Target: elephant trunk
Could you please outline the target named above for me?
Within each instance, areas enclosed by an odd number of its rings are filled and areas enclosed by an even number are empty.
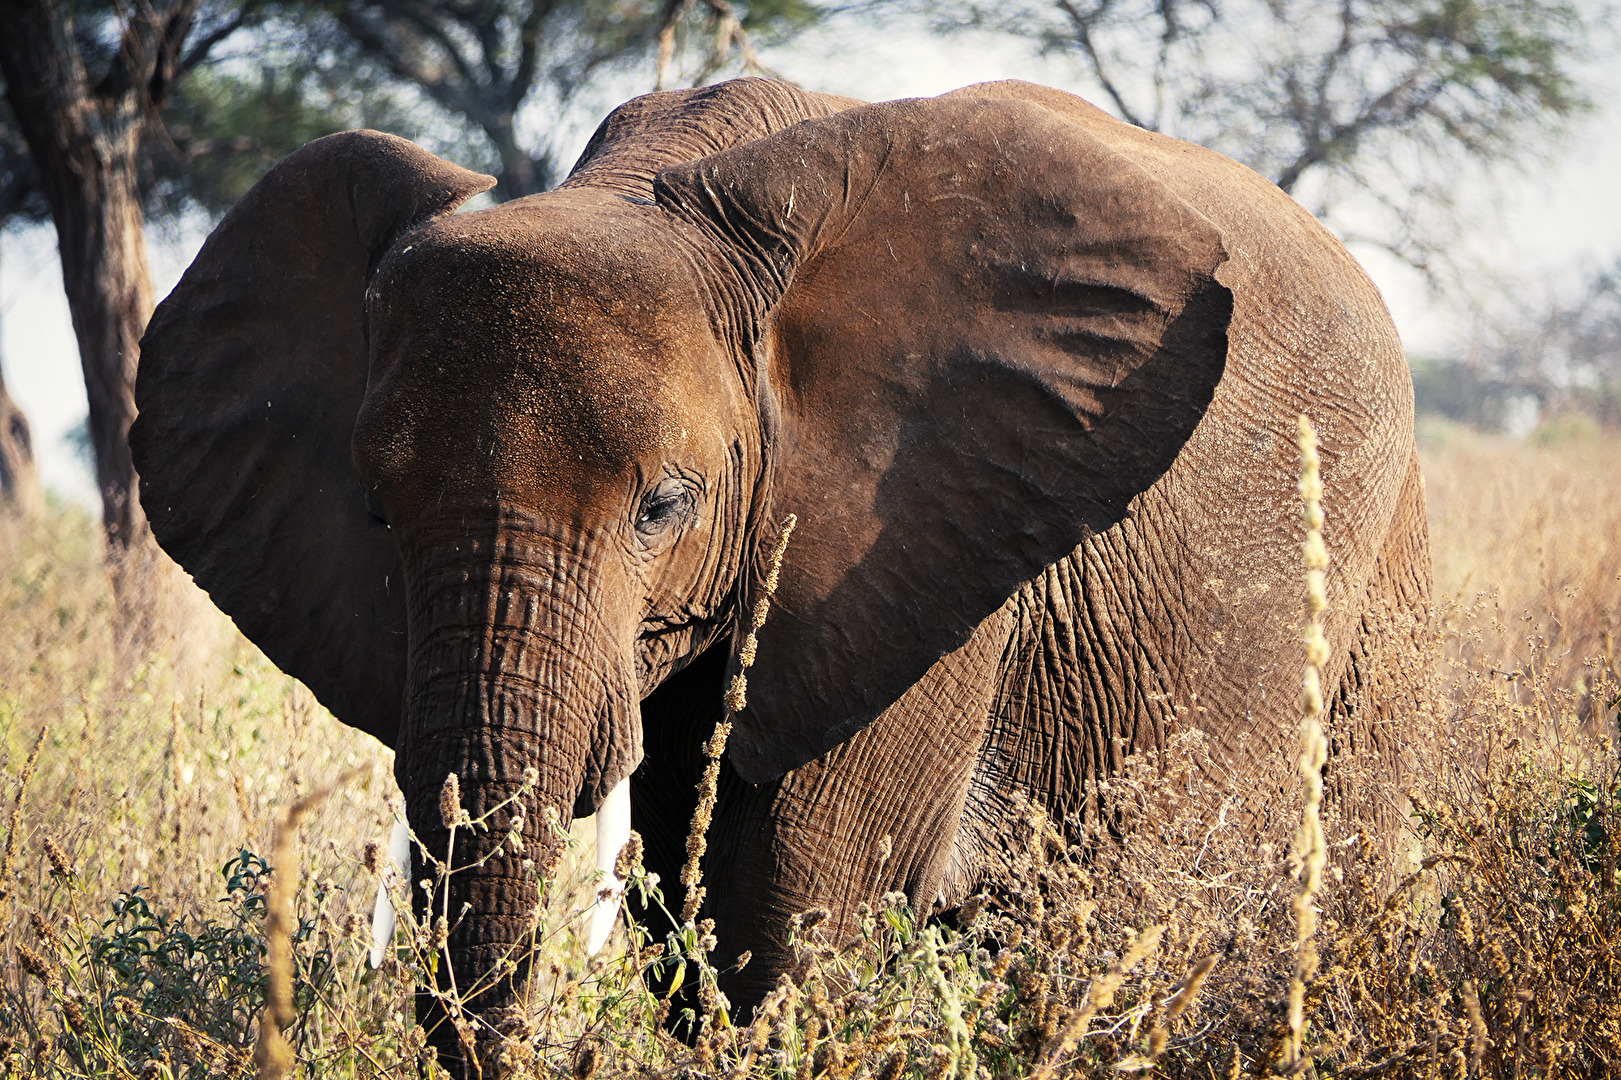
[[[621,635],[610,633],[587,579],[565,564],[557,545],[503,536],[487,543],[461,538],[440,564],[408,568],[411,648],[405,714],[395,770],[418,842],[411,874],[413,906],[438,959],[434,986],[420,989],[417,1014],[452,1074],[471,1075],[467,1054],[523,1029],[523,987],[527,981],[529,944],[540,911],[542,875],[557,847],[549,824],[568,825],[575,815],[592,813],[641,757],[638,693]]]

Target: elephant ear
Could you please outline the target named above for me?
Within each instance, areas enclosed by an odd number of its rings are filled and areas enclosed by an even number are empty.
[[[1204,413],[1224,368],[1233,297],[1212,276],[1226,256],[1216,226],[1113,147],[1037,104],[959,95],[872,105],[801,125],[658,176],[659,201],[707,232],[758,302],[739,333],[756,344],[757,394],[766,428],[771,521],[798,518],[729,747],[736,771],[757,784],[820,756],[870,723],[1040,570],[1123,518],[1129,502],[1166,472]]]
[[[337,717],[390,743],[397,728],[405,675],[405,606],[395,547],[387,526],[372,516],[351,464],[351,434],[368,379],[365,296],[370,271],[384,252],[408,231],[493,185],[494,180],[451,164],[398,137],[360,130],[309,143],[271,170],[227,214],[169,297],[157,308],[142,342],[136,389],[139,414],[131,433],[143,505],[157,540],[276,665],[303,681]]]

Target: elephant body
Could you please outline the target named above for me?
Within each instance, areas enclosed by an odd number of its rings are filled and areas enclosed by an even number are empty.
[[[230,213],[151,324],[141,363],[134,447],[156,536],[258,644],[342,718],[393,745],[411,824],[429,845],[443,841],[439,783],[454,771],[475,815],[512,794],[537,769],[539,801],[567,816],[592,812],[626,776],[649,867],[677,881],[704,741],[721,718],[780,522],[798,517],[724,764],[704,875],[724,958],[754,954],[726,989],[743,1006],[786,970],[788,919],[814,906],[849,926],[857,905],[899,888],[921,909],[951,907],[973,889],[1026,797],[1060,820],[1089,813],[1096,781],[1179,725],[1197,727],[1235,769],[1286,762],[1303,665],[1295,418],[1309,414],[1322,442],[1335,752],[1395,763],[1385,715],[1360,692],[1405,640],[1384,613],[1423,615],[1430,571],[1406,361],[1380,296],[1341,244],[1280,190],[1219,154],[1127,126],[1072,96],[1022,83],[990,83],[934,99],[868,106],[755,79],[637,98],[610,115],[559,190],[468,214],[447,213],[485,179],[382,135],[333,135],[287,159]],[[492,856],[451,890],[471,910],[449,944],[461,986],[517,941],[537,894],[512,856],[464,835],[457,857]],[[474,1008],[492,1024],[515,991],[501,980]]]

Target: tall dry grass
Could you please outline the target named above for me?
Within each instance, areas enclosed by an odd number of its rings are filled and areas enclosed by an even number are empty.
[[[1615,691],[1609,637],[1621,595],[1621,448],[1599,436],[1518,444],[1445,429],[1424,442],[1440,610],[1425,662],[1435,674],[1409,735],[1412,756],[1403,791],[1411,833],[1378,837],[1323,803],[1320,863],[1298,839],[1306,790],[1254,791],[1191,732],[1104,782],[1101,820],[1063,828],[1028,806],[1009,857],[951,923],[920,922],[896,894],[867,910],[856,941],[829,941],[822,912],[795,921],[798,966],[752,1017],[734,1016],[713,988],[714,927],[693,919],[661,941],[633,934],[610,956],[588,961],[580,945],[592,892],[566,838],[532,856],[536,875],[557,878],[536,924],[532,1015],[489,1049],[491,1070],[538,1076],[845,1077],[1178,1076],[1598,1077],[1621,1074],[1621,955],[1617,942]],[[89,518],[60,509],[35,526],[0,525],[0,814],[9,861],[0,881],[0,1063],[24,1076],[250,1076],[266,998],[266,925],[276,813],[357,767],[363,771],[309,810],[276,1009],[295,1071],[312,1076],[413,1076],[432,1069],[409,993],[443,946],[437,927],[404,921],[392,959],[374,973],[366,965],[368,921],[393,794],[386,751],[335,722],[238,638],[224,633],[212,659],[180,675],[155,661],[113,686],[109,599]],[[653,968],[705,988],[684,1042],[665,1034],[671,1008],[640,977]],[[633,890],[659,887],[637,866],[634,844],[620,865]],[[25,791],[18,791],[35,744],[40,749]]]
[[[1618,433],[1582,425],[1548,425],[1523,442],[1512,442],[1437,420],[1420,426],[1421,452],[1426,476],[1437,595],[1451,602],[1453,618],[1478,605],[1480,617],[1470,626],[1452,622],[1463,656],[1495,664],[1505,672],[1524,669],[1532,640],[1545,643],[1555,682],[1571,687],[1588,679],[1585,661],[1598,656],[1614,664],[1617,632],[1621,627],[1621,456]]]

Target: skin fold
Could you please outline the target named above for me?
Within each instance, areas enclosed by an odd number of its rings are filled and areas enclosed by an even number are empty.
[[[390,136],[355,131],[314,142],[282,162],[227,215],[154,319],[142,345],[133,446],[154,534],[253,641],[341,718],[392,745],[411,828],[441,851],[440,786],[452,771],[474,816],[511,796],[533,768],[539,793],[517,813],[538,842],[545,806],[565,820],[593,812],[626,776],[649,868],[676,882],[698,774],[781,521],[799,519],[725,758],[704,873],[723,961],[754,954],[723,988],[742,1013],[789,967],[787,920],[814,906],[849,928],[856,905],[899,888],[923,911],[955,905],[997,857],[1020,798],[1084,818],[1093,781],[1180,725],[1200,727],[1234,769],[1284,764],[1302,665],[1294,418],[1309,413],[1322,438],[1335,753],[1394,768],[1390,714],[1361,703],[1403,638],[1386,613],[1423,616],[1430,572],[1406,362],[1380,296],[1338,241],[1275,187],[1219,154],[1123,125],[1073,96],[1014,81],[877,106],[751,79],[634,99],[609,116],[560,189],[465,214],[453,208],[493,183]],[[457,863],[492,857],[450,884],[452,978],[467,988],[519,939],[537,897],[497,824],[488,835],[457,832]],[[514,1027],[522,973],[487,982],[471,1005],[483,1025]],[[446,1063],[463,1067],[453,1033],[434,1035]]]

